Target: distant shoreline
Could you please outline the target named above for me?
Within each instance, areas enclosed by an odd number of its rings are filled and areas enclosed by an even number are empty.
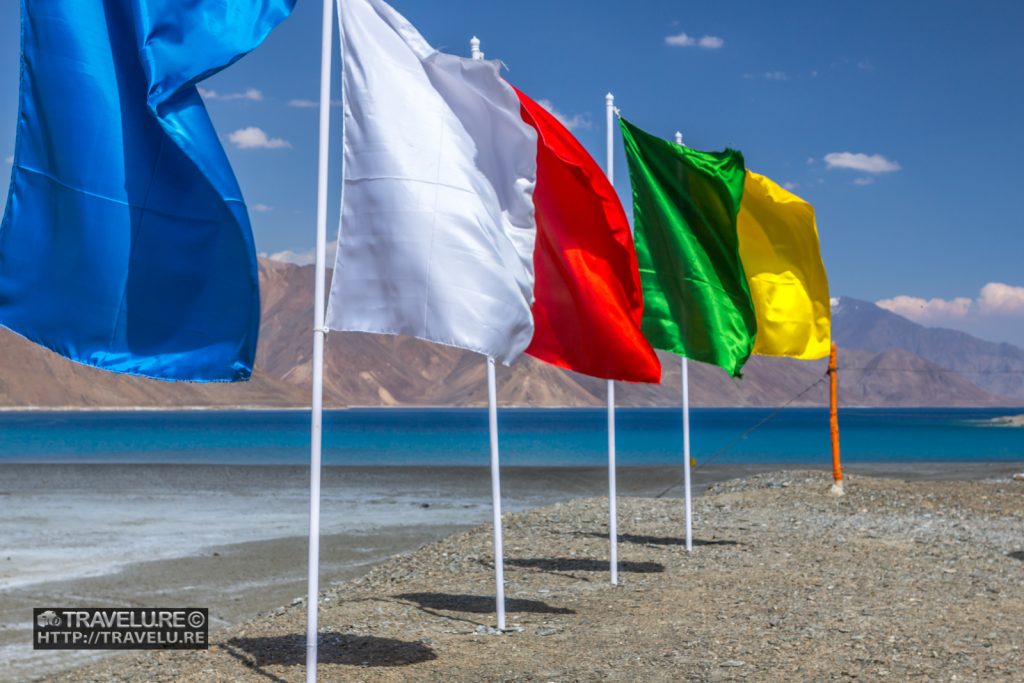
[[[111,406],[84,407],[80,406],[46,407],[38,406],[18,407],[8,406],[0,407],[0,413],[77,413],[152,412],[157,413],[168,412],[306,412],[311,409],[307,407],[284,407],[250,406],[242,405],[238,406],[186,406],[164,407],[140,406],[125,406],[121,407]],[[346,410],[350,408],[325,408],[325,410]]]
[[[0,414],[21,413],[111,413],[242,412],[310,412],[310,407],[283,407],[240,405],[236,406],[183,406],[165,407],[143,406],[63,406],[55,407],[33,406],[18,407],[14,406],[0,406]],[[945,406],[920,405],[916,406],[840,406],[841,411],[880,410],[1021,410],[1021,405],[991,406],[986,405],[970,406]],[[445,410],[484,410],[487,406],[452,406],[448,405],[410,406],[351,405],[336,407],[325,407],[324,412],[335,412],[355,410],[408,410],[412,411]],[[760,405],[756,406],[692,406],[696,410],[825,410],[828,406],[785,406]],[[551,406],[499,405],[499,410],[571,410],[586,411],[605,410],[605,406]],[[1002,425],[1008,422],[1010,426],[1024,426],[1024,414],[993,418],[992,422]],[[679,406],[618,406],[617,410],[679,410]]]
[[[999,417],[993,418],[987,422],[990,426],[1006,427],[1024,427],[1024,414],[1019,415]]]

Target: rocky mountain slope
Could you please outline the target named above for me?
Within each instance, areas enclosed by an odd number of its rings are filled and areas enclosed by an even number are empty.
[[[868,302],[842,297],[834,308],[833,338],[843,348],[877,353],[894,349],[901,349],[959,374],[988,392],[1024,401],[1024,349],[1005,343],[1000,344],[981,340],[963,332],[948,329],[925,327]]]
[[[198,385],[166,383],[110,374],[69,362],[6,331],[0,331],[0,407],[221,407],[225,406],[308,407],[311,369],[312,268],[264,260],[260,266],[263,306],[261,336],[253,381],[239,385]],[[840,345],[841,403],[849,406],[1024,405],[1024,375],[993,379],[992,369],[1024,367],[1024,351],[1008,345],[991,344],[957,332],[927,329],[866,303],[843,298],[835,313],[834,334]],[[479,355],[414,339],[332,332],[326,347],[325,401],[328,406],[481,405],[486,404],[485,363]],[[755,357],[748,363],[743,380],[734,380],[717,368],[691,362],[691,401],[694,406],[825,405],[827,398],[823,361],[809,362]],[[605,404],[606,382],[564,371],[525,357],[509,368],[499,368],[499,399],[502,405],[555,406],[596,406]],[[635,407],[680,404],[680,360],[662,353],[664,376],[661,386],[618,384],[618,404]]]

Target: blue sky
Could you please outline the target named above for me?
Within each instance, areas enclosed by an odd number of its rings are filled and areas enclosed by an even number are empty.
[[[784,183],[815,205],[832,293],[876,301],[927,324],[956,327],[993,340],[1024,344],[1024,220],[1015,200],[1024,185],[1024,43],[1017,35],[1024,24],[1024,3],[953,1],[776,2],[647,0],[629,3],[594,0],[520,0],[512,4],[465,0],[394,0],[393,5],[407,16],[435,47],[466,54],[470,36],[480,36],[486,56],[506,62],[508,79],[536,99],[549,101],[596,157],[604,160],[604,94],[612,90],[623,115],[647,130],[668,137],[680,129],[688,145],[702,149],[739,148],[749,167]],[[295,13],[259,50],[204,84],[209,109],[232,160],[251,211],[258,248],[268,254],[307,252],[313,244],[317,124],[317,109],[307,106],[318,94],[320,2],[299,0]],[[0,5],[0,156],[7,170],[13,152],[18,90],[18,3]],[[620,150],[615,185],[628,204],[629,184]]]

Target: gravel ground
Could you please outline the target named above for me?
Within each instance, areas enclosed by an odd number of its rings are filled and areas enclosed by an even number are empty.
[[[695,548],[689,555],[681,543],[682,507],[678,499],[624,498],[620,500],[620,586],[608,585],[605,499],[582,499],[505,517],[509,631],[493,631],[493,576],[490,527],[473,528],[392,560],[321,595],[321,681],[823,681],[827,680],[1024,681],[1024,483],[1007,480],[978,482],[915,482],[848,476],[846,497],[832,497],[825,473],[789,470],[720,483],[695,500]],[[209,652],[131,653],[62,675],[61,681],[301,681],[304,676],[305,605],[299,601],[217,634]]]

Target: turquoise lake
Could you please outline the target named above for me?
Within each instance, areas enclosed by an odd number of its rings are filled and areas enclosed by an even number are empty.
[[[309,413],[291,412],[29,412],[0,414],[0,463],[135,463],[300,465],[308,461]],[[352,409],[326,413],[324,464],[363,466],[486,466],[488,462],[487,417],[483,409]],[[991,418],[1021,413],[1019,409],[852,409],[840,411],[843,463],[921,461],[1024,461],[1024,429],[989,426]],[[693,454],[699,464],[761,463],[828,464],[830,460],[827,411],[818,409],[722,409],[694,409],[691,420]],[[602,409],[506,409],[499,412],[502,465],[510,466],[598,466],[606,462],[606,415]],[[624,466],[670,465],[680,462],[681,420],[679,409],[619,409],[617,419],[618,462]]]

